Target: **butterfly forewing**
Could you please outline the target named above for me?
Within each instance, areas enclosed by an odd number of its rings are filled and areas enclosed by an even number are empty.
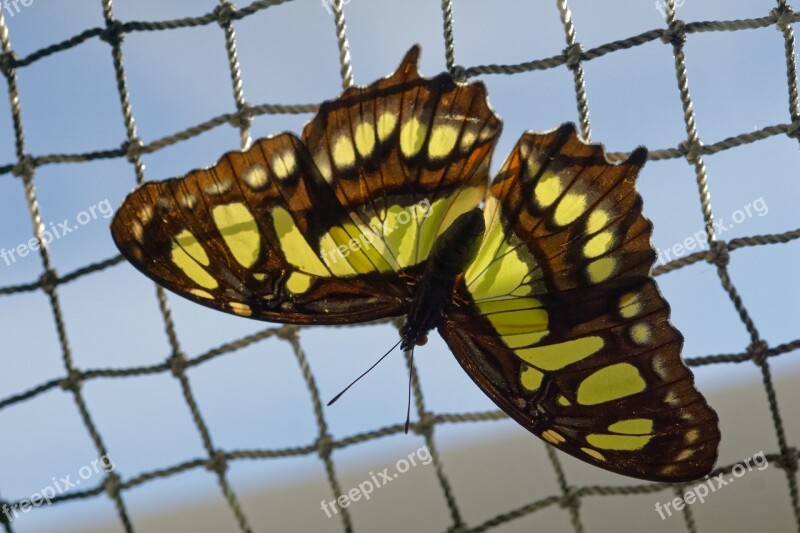
[[[488,106],[485,87],[480,83],[456,84],[447,73],[430,79],[420,77],[417,68],[419,47],[412,47],[394,74],[365,88],[356,87],[348,89],[337,100],[324,103],[315,119],[306,126],[302,137],[321,173],[335,190],[338,201],[347,208],[354,224],[353,232],[371,230],[387,244],[385,255],[390,266],[396,270],[415,265],[426,259],[435,238],[459,215],[476,207],[485,195],[491,155],[501,128],[500,120]],[[413,205],[421,215],[413,223],[403,223],[403,212]]]
[[[419,48],[413,47],[394,74],[367,87],[350,88],[335,100],[323,103],[300,139],[288,133],[258,140],[248,151],[227,153],[211,168],[193,171],[181,178],[143,185],[128,196],[112,222],[112,234],[122,253],[140,270],[170,290],[209,307],[244,316],[287,323],[352,323],[405,314],[413,293],[398,271],[412,275],[421,269],[436,236],[459,214],[475,207],[486,192],[489,160],[502,125],[488,106],[482,84],[456,84],[446,74],[433,79],[422,78],[417,71]]]
[[[709,472],[715,462],[719,437],[716,415],[694,387],[692,375],[680,358],[682,335],[669,323],[669,309],[648,272],[655,256],[650,243],[651,224],[641,214],[641,199],[635,190],[634,179],[645,158],[644,150],[636,150],[628,161],[618,165],[609,164],[600,146],[582,143],[571,124],[547,134],[524,134],[491,187],[485,210],[487,231],[479,254],[465,274],[460,291],[465,304],[452,308],[439,329],[468,373],[492,399],[522,425],[556,447],[579,458],[615,472],[646,479],[673,481],[695,479]]]

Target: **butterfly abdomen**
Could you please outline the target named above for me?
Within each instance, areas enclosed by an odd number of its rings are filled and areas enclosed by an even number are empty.
[[[415,345],[425,343],[428,332],[436,326],[443,312],[452,300],[453,291],[457,277],[464,272],[467,267],[474,259],[484,234],[485,228],[483,213],[478,207],[459,216],[434,242],[427,264],[417,287],[410,311],[401,332],[403,339],[402,349],[408,349]]]

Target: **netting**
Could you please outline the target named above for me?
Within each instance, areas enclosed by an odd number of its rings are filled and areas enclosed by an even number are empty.
[[[155,22],[122,21],[115,18],[111,0],[101,0],[106,27],[91,28],[20,58],[15,54],[6,22],[0,10],[0,68],[7,82],[17,160],[0,166],[0,174],[22,180],[35,238],[44,243],[44,227],[35,185],[37,169],[46,165],[79,163],[101,159],[124,158],[134,167],[137,184],[146,180],[142,157],[228,123],[239,129],[243,148],[249,144],[251,118],[265,114],[307,113],[316,110],[314,105],[249,104],[244,95],[233,24],[288,0],[258,0],[240,8],[222,0],[216,9],[202,16]],[[777,0],[775,7],[761,18],[683,23],[676,15],[675,0],[662,3],[667,26],[588,49],[581,47],[567,0],[556,0],[567,44],[562,54],[518,64],[461,67],[455,61],[453,0],[441,1],[446,65],[454,77],[462,80],[482,75],[509,75],[540,70],[567,68],[572,72],[581,133],[588,140],[591,136],[589,107],[582,65],[603,56],[659,40],[672,50],[687,139],[676,147],[650,151],[650,160],[685,159],[694,169],[709,248],[658,266],[653,273],[659,276],[705,260],[716,267],[718,277],[749,337],[749,344],[739,353],[686,358],[689,366],[734,364],[751,361],[760,371],[778,446],[766,459],[784,472],[795,523],[800,532],[800,502],[798,498],[798,450],[787,441],[772,376],[771,359],[800,349],[800,339],[773,346],[764,341],[727,268],[733,251],[751,247],[784,245],[800,237],[800,228],[779,233],[720,240],[713,230],[715,213],[711,202],[704,156],[778,136],[800,140],[800,105],[792,24],[800,20],[786,0]],[[59,296],[60,287],[123,262],[119,255],[90,264],[65,274],[58,274],[46,245],[38,248],[44,270],[40,278],[29,283],[0,287],[0,297],[11,298],[21,293],[41,291],[48,297],[65,372],[35,387],[0,398],[0,411],[12,409],[55,388],[70,392],[99,457],[110,453],[80,386],[90,380],[117,380],[133,376],[172,375],[177,380],[205,449],[205,456],[124,478],[108,470],[101,483],[52,498],[57,505],[84,498],[111,498],[125,531],[134,530],[124,496],[128,490],[194,469],[207,469],[215,473],[221,492],[242,532],[253,529],[226,472],[228,463],[244,460],[270,460],[316,454],[324,464],[333,497],[343,493],[332,452],[403,432],[402,423],[334,440],[330,434],[314,376],[301,344],[302,327],[276,325],[193,357],[184,353],[164,290],[157,289],[160,312],[171,349],[170,357],[158,365],[117,369],[79,368],[74,362]],[[311,396],[318,430],[317,440],[282,449],[225,450],[215,446],[186,374],[187,370],[268,338],[280,339],[291,347]],[[138,136],[124,68],[122,40],[126,34],[165,31],[215,24],[224,32],[235,110],[154,141],[144,142]],[[696,128],[684,44],[696,33],[742,31],[775,26],[784,37],[789,121],[738,134],[714,143],[704,144]],[[101,40],[110,47],[127,138],[121,148],[69,154],[30,154],[26,146],[24,115],[17,80],[19,70],[90,40]],[[588,497],[651,493],[665,490],[668,484],[638,483],[620,486],[576,486],[570,483],[554,450],[546,448],[561,491],[489,518],[478,524],[466,524],[437,447],[434,431],[438,425],[495,420],[507,416],[501,412],[435,413],[427,409],[413,361],[405,356],[412,381],[415,414],[411,429],[421,435],[432,455],[435,472],[449,510],[452,531],[486,531],[548,507],[561,506],[568,510],[574,531],[584,531],[580,510],[581,500]],[[338,44],[342,87],[353,84],[343,0],[330,1]],[[698,531],[689,505],[681,511],[687,531]],[[355,530],[347,507],[338,514],[344,531]],[[718,466],[713,475],[732,472],[733,464]],[[13,523],[0,513],[5,532],[13,531]],[[620,160],[628,155],[616,152],[609,157]],[[0,504],[15,506],[21,502],[0,500]]]

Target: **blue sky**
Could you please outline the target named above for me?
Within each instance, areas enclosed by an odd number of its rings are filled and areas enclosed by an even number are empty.
[[[317,436],[309,395],[288,344],[270,339],[191,369],[189,379],[216,445],[224,449],[273,448],[310,444]],[[123,46],[128,87],[139,136],[147,143],[235,109],[221,29],[215,23],[197,28],[127,34]],[[36,155],[118,148],[126,138],[108,44],[96,38],[17,70],[27,152]],[[690,35],[686,48],[689,78],[700,135],[706,143],[790,120],[782,35],[771,27],[758,30]],[[235,23],[246,100],[251,103],[313,103],[335,97],[341,89],[333,19],[318,1],[295,0]],[[170,353],[151,282],[125,263],[58,288],[75,365],[81,368],[121,368],[159,363]],[[653,149],[675,147],[686,138],[671,48],[657,41],[584,64],[594,139],[613,151],[628,151],[641,144]],[[92,380],[83,387],[86,401],[123,478],[204,455],[176,381],[167,374],[121,380]],[[713,209],[729,228],[721,238],[783,232],[798,227],[798,141],[776,137],[706,158]],[[70,396],[53,389],[30,401],[0,411],[4,452],[0,458],[0,497],[19,499],[92,461],[95,453]],[[44,222],[74,221],[94,206],[96,216],[50,245],[53,263],[61,274],[116,254],[103,206],[117,207],[136,182],[131,164],[120,158],[77,164],[45,165],[36,171],[37,194]],[[456,62],[465,65],[516,63],[560,54],[566,44],[555,2],[462,0],[455,5]],[[421,72],[431,76],[445,69],[439,1],[350,0],[346,8],[355,82],[363,85],[390,73],[413,42],[422,44]],[[800,292],[795,273],[800,251],[796,243],[734,251],[730,274],[761,333],[771,346],[796,339]],[[685,357],[743,351],[749,340],[711,265],[702,262],[658,279],[673,309],[673,321],[686,336]],[[0,298],[3,371],[0,375],[0,400],[64,374],[61,354],[46,295],[35,292]],[[566,121],[578,122],[571,71],[561,68],[511,76],[483,75],[492,105],[505,122],[493,165],[495,171],[523,131],[551,129]],[[655,224],[654,247],[668,250],[704,228],[693,168],[682,159],[648,163],[638,182],[647,215]],[[306,330],[301,338],[323,398],[331,397],[394,342],[396,333],[387,326]],[[402,358],[395,354],[324,414],[336,438],[403,421],[407,378]],[[4,11],[13,49],[21,57],[103,23],[100,2],[36,0],[13,15]],[[462,371],[439,338],[416,353],[429,411],[464,412],[494,407]],[[587,49],[665,25],[653,2],[617,1],[613,13],[605,2],[570,1],[579,42]],[[190,357],[269,326],[205,309],[171,295],[169,299],[182,349]],[[165,179],[214,162],[224,152],[238,148],[239,131],[226,125],[144,157],[147,180]],[[33,237],[20,179],[0,175],[0,247],[13,248]],[[213,476],[195,471],[166,482],[150,483],[126,494],[126,502],[142,512],[168,494],[180,499],[218,493]],[[116,1],[113,8],[117,19],[153,21],[205,14],[216,5],[211,1]],[[686,21],[762,17],[775,6],[772,1],[685,0],[678,14]],[[106,498],[26,514],[24,521],[35,530],[59,520],[78,521],[115,512]],[[268,480],[238,464],[230,472],[239,487],[322,473],[319,459],[310,457],[273,466]],[[699,368],[696,373],[700,388],[723,388],[760,378],[752,364]],[[0,286],[31,282],[41,276],[41,259],[34,252],[9,264],[0,261]],[[263,115],[253,121],[254,138],[285,130],[299,132],[311,115]],[[0,105],[0,165],[15,162],[9,107]],[[400,450],[417,449],[419,438],[395,436],[380,442]],[[732,225],[736,212],[756,202],[766,207]],[[776,362],[776,372],[798,372],[800,365],[784,358]],[[437,435],[454,446],[465,432],[443,429]],[[336,459],[355,465],[361,451],[347,450]],[[486,429],[476,425],[469,439],[489,439]],[[509,424],[490,430],[524,431]]]

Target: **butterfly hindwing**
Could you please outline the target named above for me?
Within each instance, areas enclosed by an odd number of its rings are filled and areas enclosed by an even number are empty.
[[[394,74],[369,86],[349,88],[338,99],[323,103],[300,139],[288,132],[256,141],[248,151],[227,153],[212,167],[193,171],[181,178],[144,184],[128,196],[112,222],[112,236],[127,259],[148,276],[173,291],[203,305],[239,315],[278,322],[328,324],[360,322],[405,314],[413,293],[399,272],[412,275],[420,270],[437,235],[459,214],[475,207],[485,193],[490,159],[501,123],[488,106],[482,84],[455,84],[446,74],[429,80],[417,72],[418,47],[413,47]]]
[[[579,139],[570,124],[549,133],[524,135],[491,186],[485,213],[487,230],[479,253],[462,280],[460,301],[447,314],[439,330],[469,375],[496,403],[522,425],[561,450],[596,465],[626,475],[655,480],[676,481],[695,479],[710,471],[716,457],[719,435],[716,415],[694,387],[692,375],[680,358],[682,335],[669,323],[669,308],[648,272],[655,256],[650,243],[651,226],[641,213],[641,199],[635,190],[634,179],[645,158],[639,149],[624,164],[609,164],[600,146],[587,144]]]

